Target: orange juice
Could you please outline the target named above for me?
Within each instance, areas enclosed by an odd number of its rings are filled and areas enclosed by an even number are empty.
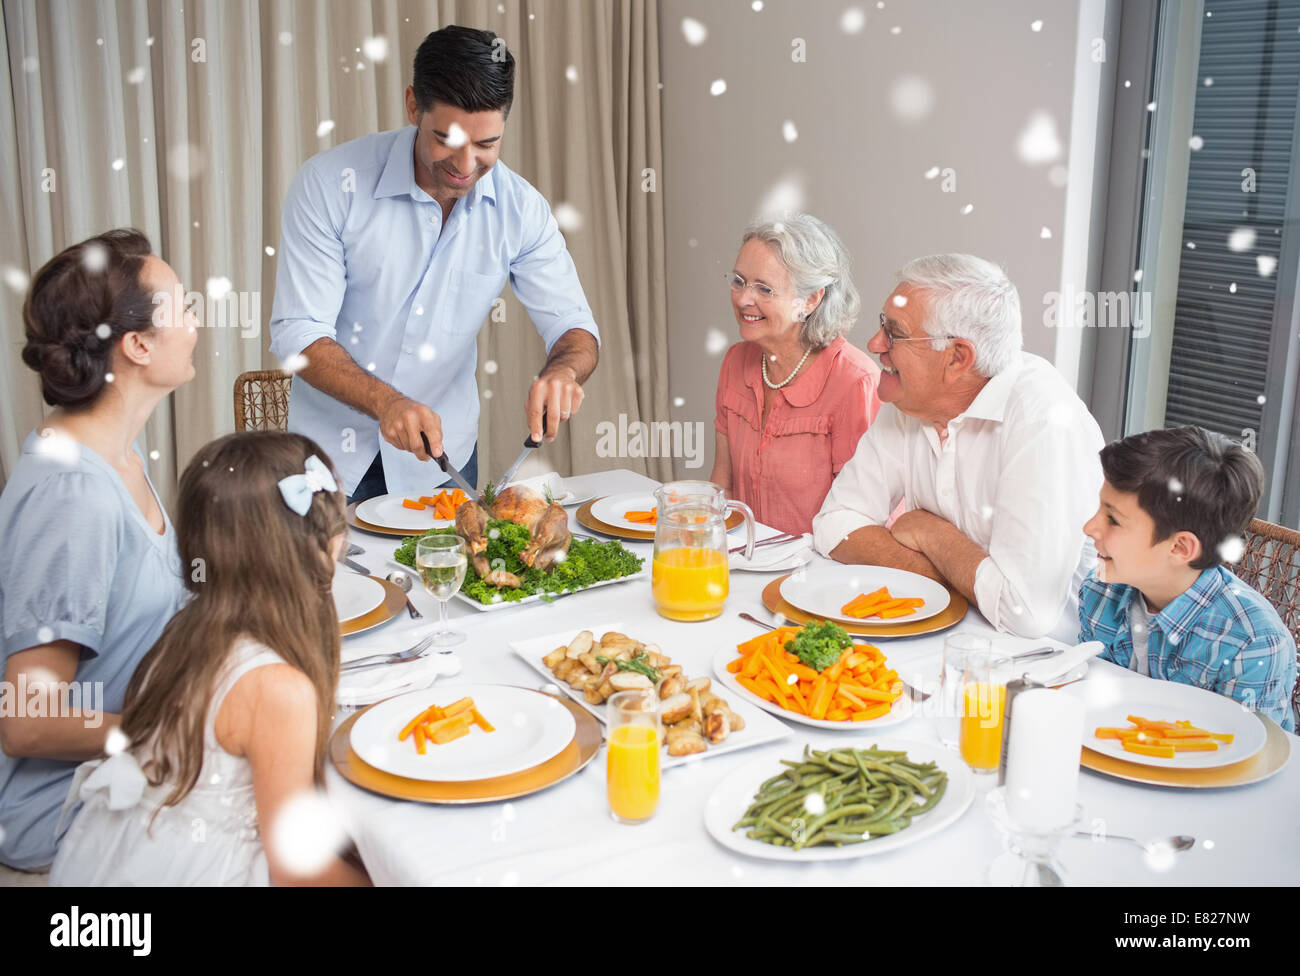
[[[999,765],[1006,691],[1005,686],[986,682],[971,682],[964,687],[959,737],[961,756],[973,770],[980,771],[995,771]]]
[[[728,562],[727,554],[714,549],[689,547],[681,547],[655,553],[652,567],[652,593],[658,609],[662,616],[681,621],[698,621],[718,616],[722,610],[729,592]]]
[[[660,741],[657,729],[649,725],[617,725],[610,730],[607,747],[607,791],[610,810],[617,819],[627,822],[638,822],[648,819],[656,811],[659,795],[660,769],[659,757]]]

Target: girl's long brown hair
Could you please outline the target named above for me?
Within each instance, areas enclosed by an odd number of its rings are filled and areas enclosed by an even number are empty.
[[[343,494],[317,491],[305,516],[299,516],[284,502],[277,484],[284,477],[303,474],[307,458],[315,454],[329,466],[328,456],[311,439],[295,434],[266,431],[228,435],[202,447],[181,476],[176,524],[185,583],[193,598],[175,615],[134,673],[126,694],[121,728],[132,744],[142,748],[146,774],[151,784],[175,783],[165,805],[175,805],[195,787],[203,764],[205,722],[210,702],[237,640],[245,636],[264,644],[311,679],[317,696],[316,780],[323,783],[324,760],[339,672],[340,634],[331,588],[333,576],[332,541],[346,530]]]

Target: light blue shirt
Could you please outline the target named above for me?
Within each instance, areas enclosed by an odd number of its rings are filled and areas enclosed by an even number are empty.
[[[324,336],[336,340],[363,369],[440,414],[447,458],[457,469],[467,462],[476,443],[480,408],[476,377],[476,337],[508,278],[548,350],[567,331],[578,327],[600,338],[572,260],[545,198],[527,182],[498,161],[454,207],[444,227],[441,206],[415,183],[414,170],[414,125],[346,142],[307,161],[292,182],[284,205],[274,304],[270,324],[272,353],[284,361]],[[350,495],[379,451],[390,493],[424,492],[445,479],[438,468],[384,442],[375,421],[294,376],[288,427],[314,439],[332,458]],[[493,328],[516,328],[510,321]]]
[[[42,438],[33,432],[24,442],[21,458],[0,499],[0,666],[18,651],[59,640],[70,640],[84,648],[75,676],[82,706],[120,714],[129,682],[137,666],[185,599],[176,535],[164,509],[165,533],[155,533],[116,471],[94,451],[67,438]],[[56,825],[78,762],[9,757],[0,753],[0,863],[23,869],[51,864],[57,843]],[[16,687],[6,689],[12,708],[28,706]]]

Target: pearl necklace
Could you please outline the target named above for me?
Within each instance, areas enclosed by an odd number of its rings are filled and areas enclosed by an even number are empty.
[[[787,377],[781,383],[774,383],[769,380],[766,366],[767,358],[766,354],[761,361],[761,371],[764,384],[770,389],[775,390],[783,388],[791,382],[797,375],[807,360],[812,351],[810,347]]]

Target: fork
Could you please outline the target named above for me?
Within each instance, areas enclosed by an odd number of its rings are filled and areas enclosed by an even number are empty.
[[[789,542],[799,539],[801,536],[790,533],[784,533],[781,535],[772,537],[755,543],[754,548],[756,549],[764,546]],[[747,547],[743,544],[729,549],[729,553],[735,553],[743,550]]]
[[[413,646],[405,650],[391,654],[378,654],[359,659],[342,665],[340,669],[341,673],[367,669],[372,667],[395,664],[406,663],[423,657],[426,650],[432,645],[434,638],[432,633]]]

